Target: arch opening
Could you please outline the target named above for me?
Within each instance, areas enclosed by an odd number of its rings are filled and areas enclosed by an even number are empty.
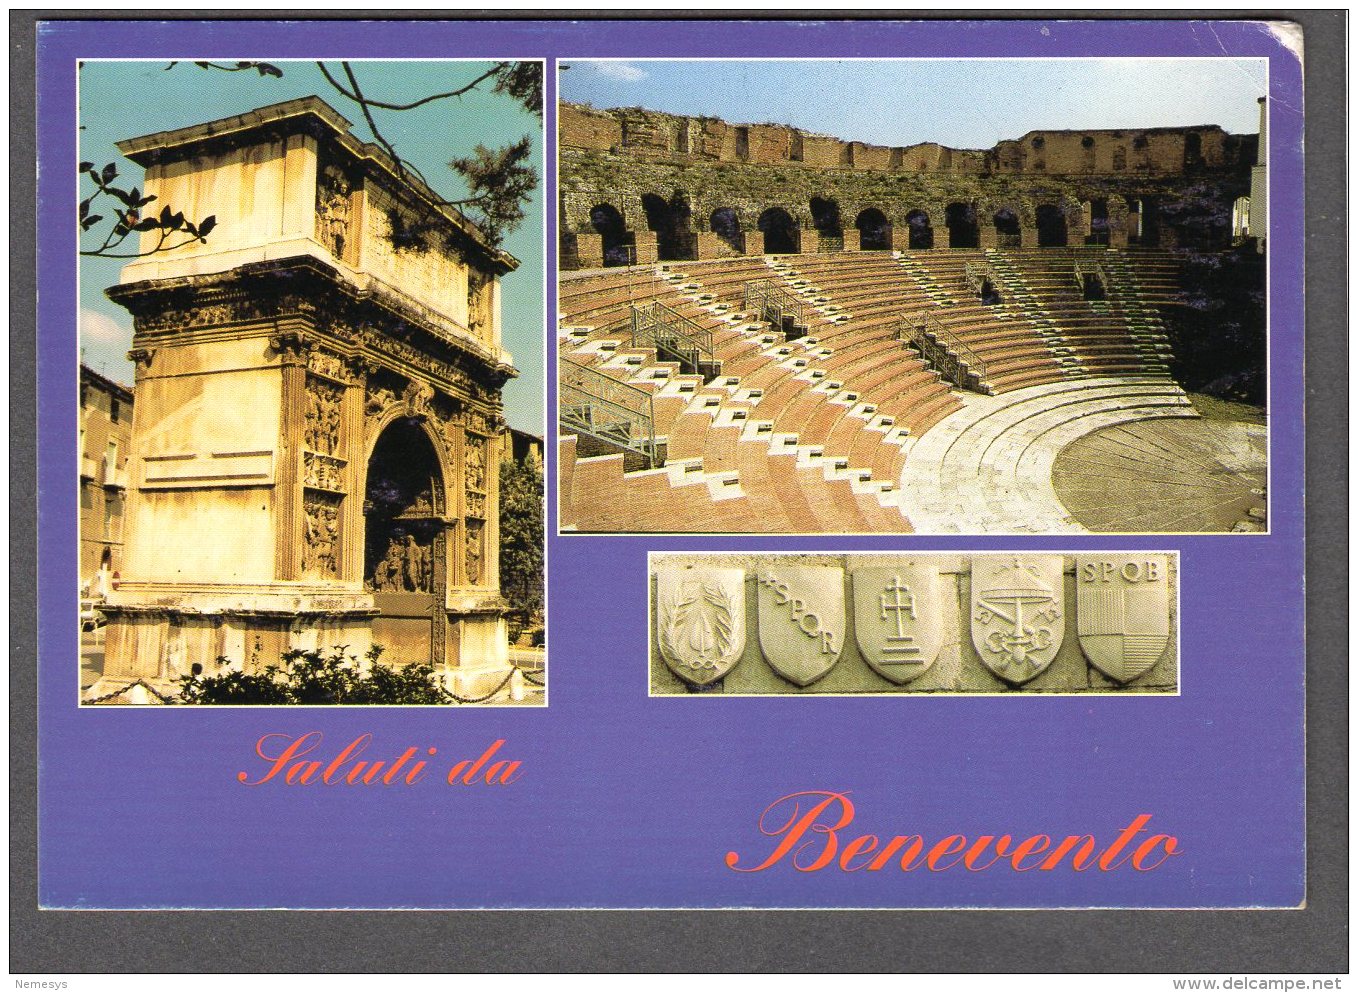
[[[729,207],[722,207],[713,211],[709,219],[709,228],[725,245],[737,252],[744,252],[744,240],[737,211]]]
[[[621,213],[610,204],[600,204],[593,207],[590,212],[590,223],[596,233],[602,237],[602,248],[604,266],[628,265],[633,261],[634,250]]]
[[[1000,248],[1021,248],[1022,240],[1020,222],[1017,213],[1012,209],[1005,207],[997,211],[992,218],[996,233],[996,245]]]
[[[892,246],[892,226],[882,211],[871,207],[863,210],[856,217],[855,226],[859,232],[861,250],[890,250]]]
[[[949,247],[970,249],[979,247],[979,231],[975,206],[969,203],[956,202],[948,205],[945,214],[945,221],[949,231]]]
[[[839,207],[836,200],[818,197],[812,197],[809,203],[813,223],[817,234],[819,251],[839,251],[843,249],[843,233]]]
[[[759,217],[756,228],[763,233],[763,254],[793,254],[799,252],[800,232],[796,222],[788,212],[779,206],[765,210]]]
[[[1110,245],[1110,226],[1108,200],[1100,198],[1089,201],[1089,229],[1085,241],[1086,245]]]
[[[909,232],[909,249],[932,249],[934,244],[934,237],[928,214],[922,210],[917,209],[909,212],[905,218]]]
[[[401,418],[388,425],[380,435],[369,458],[364,502],[363,585],[372,595],[379,615],[373,618],[373,641],[389,651],[388,659],[401,664],[429,662],[438,665],[444,661],[435,657],[435,626],[447,623],[440,608],[445,597],[447,553],[444,482],[437,452],[418,420]]]
[[[1059,206],[1048,204],[1038,205],[1036,212],[1036,219],[1039,247],[1065,247],[1068,242],[1067,224],[1065,215]]]

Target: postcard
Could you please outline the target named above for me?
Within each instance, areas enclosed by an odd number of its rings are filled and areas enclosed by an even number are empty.
[[[44,909],[729,909],[1299,908],[1306,891],[1301,34],[1284,22],[1029,21],[651,22],[393,21],[47,21],[39,24],[39,902]]]

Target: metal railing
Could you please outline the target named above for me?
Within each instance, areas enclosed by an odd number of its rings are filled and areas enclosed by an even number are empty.
[[[563,430],[580,432],[640,454],[653,466],[663,464],[655,438],[654,402],[650,393],[566,358],[561,358],[559,374],[559,415]]]
[[[964,389],[989,394],[991,390],[986,362],[950,331],[931,313],[924,311],[902,316],[898,324],[897,337],[919,351],[922,358],[945,379]]]
[[[716,374],[717,366],[714,355],[712,331],[679,313],[660,301],[653,301],[643,306],[631,306],[631,344],[635,347],[653,347],[658,355],[678,362],[686,371],[703,375],[706,379]]]
[[[758,314],[760,319],[765,320],[785,331],[790,330],[786,324],[806,326],[804,303],[776,280],[758,280],[746,283],[744,293],[744,311]]]

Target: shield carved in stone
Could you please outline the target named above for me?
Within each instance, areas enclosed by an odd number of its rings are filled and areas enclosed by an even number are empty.
[[[1125,683],[1143,676],[1164,654],[1170,637],[1169,618],[1170,602],[1168,556],[1154,553],[1101,553],[1076,558],[1077,602],[1076,606],[1078,639],[1084,654],[1097,669],[1116,682]]]
[[[808,686],[827,674],[840,657],[846,624],[843,569],[837,567],[780,565],[768,567],[759,573],[757,593],[760,647],[767,662],[780,676],[799,686]]]
[[[854,568],[851,573],[854,607],[855,639],[861,654],[871,667],[885,678],[897,684],[907,683],[927,671],[937,659],[943,640],[943,608],[939,570],[936,565],[906,561],[891,567]]]
[[[1061,555],[976,556],[972,561],[971,584],[971,629],[973,643],[983,662],[1001,679],[1016,685],[1028,682],[1050,666],[1060,647],[1064,634],[1063,561]]]
[[[719,679],[732,669],[743,653],[746,641],[744,570],[737,568],[687,568],[663,570],[657,575],[657,641],[663,659],[674,673],[690,683],[704,685]]]

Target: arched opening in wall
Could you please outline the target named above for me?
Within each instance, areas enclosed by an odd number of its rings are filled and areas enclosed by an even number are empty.
[[[843,235],[839,207],[836,200],[812,196],[809,206],[819,242],[818,251],[841,251],[843,247]]]
[[[979,244],[979,231],[975,207],[971,203],[950,203],[946,209],[945,219],[949,232],[949,248],[977,248]]]
[[[647,219],[647,228],[656,235],[658,258],[664,260],[689,259],[693,257],[693,239],[690,231],[691,223],[691,210],[686,195],[680,190],[668,202],[658,195],[645,193],[640,200]]]
[[[1109,212],[1107,199],[1099,199],[1089,200],[1089,230],[1085,240],[1086,245],[1106,245],[1110,244]]]
[[[909,232],[908,248],[913,249],[931,249],[934,243],[933,232],[928,214],[921,210],[916,209],[909,212],[905,218]]]
[[[892,249],[891,226],[885,215],[876,208],[867,208],[857,215],[855,226],[859,232],[861,250],[868,251],[888,250]]]
[[[383,662],[403,664],[444,661],[435,657],[435,626],[447,623],[440,609],[447,585],[447,546],[443,476],[434,446],[417,420],[402,418],[389,425],[378,439],[368,463],[364,508],[364,587],[373,594],[378,616],[373,619],[373,641],[386,649]]]
[[[1036,221],[1039,247],[1062,247],[1067,245],[1067,224],[1065,214],[1059,206],[1048,204],[1038,205],[1036,212]]]
[[[610,204],[599,204],[590,210],[590,221],[594,231],[602,237],[602,252],[605,266],[627,265],[631,263],[633,258],[633,249],[621,213]]]
[[[1154,201],[1147,197],[1127,197],[1128,216],[1126,222],[1129,236],[1128,240],[1130,245],[1138,245],[1142,247],[1154,247],[1159,244],[1158,219]]]
[[[790,254],[799,252],[800,233],[796,222],[787,211],[779,207],[773,207],[763,212],[758,219],[757,227],[763,234],[763,254]]]
[[[724,244],[739,254],[744,251],[744,240],[740,225],[738,214],[733,208],[723,207],[713,211],[709,220],[709,225],[711,232],[719,237]]]
[[[999,209],[993,216],[993,221],[996,232],[996,243],[998,248],[1019,248],[1022,242],[1019,217],[1015,211],[1007,207]]]

